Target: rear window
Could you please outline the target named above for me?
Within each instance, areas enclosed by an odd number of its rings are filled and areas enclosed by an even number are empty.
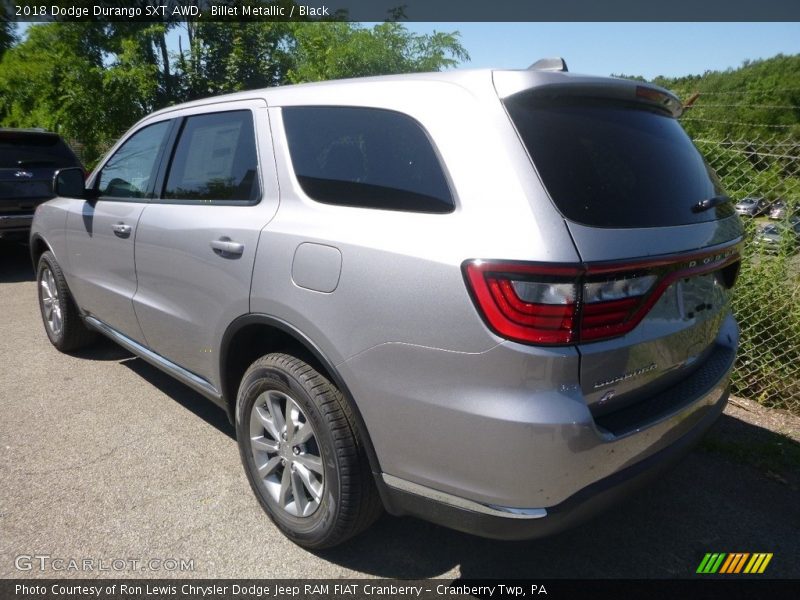
[[[282,110],[284,123],[294,170],[299,183],[306,195],[322,203],[378,209],[433,213],[449,213],[455,208],[448,184],[436,154],[426,133],[415,120],[406,115],[388,110],[347,107],[287,107]]]
[[[566,218],[586,225],[602,227],[652,227],[681,225],[709,221],[731,215],[733,211],[730,203],[699,213],[692,212],[692,207],[700,201],[724,193],[717,179],[678,122],[670,116],[638,105],[584,98],[541,98],[528,91],[505,100],[506,108],[552,200]]]
[[[9,131],[0,131],[0,168],[39,167],[52,167],[57,168],[73,166],[81,166],[73,153],[63,140],[57,135],[52,134]]]

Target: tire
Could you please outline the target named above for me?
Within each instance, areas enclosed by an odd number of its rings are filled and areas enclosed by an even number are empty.
[[[382,507],[366,456],[349,407],[338,389],[326,378],[305,362],[293,356],[275,353],[264,356],[254,362],[244,374],[238,393],[236,428],[241,458],[250,484],[263,509],[282,532],[298,545],[311,549],[321,549],[334,546],[363,531],[381,515]],[[292,426],[285,426],[287,419]]]
[[[65,278],[54,256],[50,251],[45,251],[40,258],[37,267],[37,294],[42,318],[46,333],[51,343],[61,352],[70,352],[84,347],[92,343],[96,338],[96,334],[87,328],[69,291]]]

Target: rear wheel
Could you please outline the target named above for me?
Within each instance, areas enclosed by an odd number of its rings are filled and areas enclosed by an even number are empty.
[[[46,332],[52,344],[59,350],[63,352],[73,351],[88,345],[95,340],[96,334],[87,328],[80,316],[78,309],[70,293],[64,276],[51,251],[45,251],[39,259],[37,271],[37,286],[40,309]]]
[[[348,406],[338,389],[320,373],[300,359],[284,354],[268,354],[253,363],[243,377],[237,400],[237,437],[242,461],[252,488],[265,511],[285,535],[300,545],[316,549],[334,546],[362,531],[380,515],[381,506],[366,457]]]

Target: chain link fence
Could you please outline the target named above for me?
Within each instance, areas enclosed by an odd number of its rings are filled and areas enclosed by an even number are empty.
[[[800,142],[780,129],[773,129],[771,134],[761,136],[757,139],[721,139],[707,133],[693,135],[695,143],[719,176],[729,196],[736,202],[749,198],[760,200],[753,217],[743,216],[746,232],[743,261],[734,297],[734,308],[741,330],[741,343],[733,378],[733,393],[759,402],[770,407],[786,409],[800,415],[800,253]],[[687,116],[686,121],[699,121]]]

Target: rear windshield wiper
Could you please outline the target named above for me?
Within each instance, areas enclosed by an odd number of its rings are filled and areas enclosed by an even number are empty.
[[[730,198],[725,195],[719,195],[705,199],[692,206],[692,211],[696,213],[702,212],[721,205],[730,202]]]

